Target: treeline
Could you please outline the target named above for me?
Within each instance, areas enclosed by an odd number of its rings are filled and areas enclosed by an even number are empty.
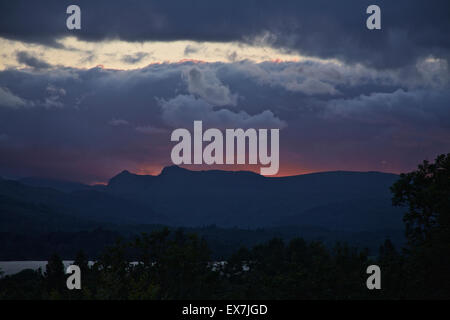
[[[369,255],[377,255],[379,245],[388,237],[397,247],[405,243],[404,230],[382,230],[375,232],[350,232],[336,231],[315,227],[299,226],[258,229],[221,228],[214,225],[196,228],[183,228],[186,233],[195,233],[201,238],[205,239],[211,251],[211,258],[217,260],[228,259],[236,249],[242,247],[251,248],[256,245],[266,242],[276,237],[287,242],[299,236],[307,241],[322,241],[327,248],[332,248],[336,242],[345,242],[352,246],[369,249]],[[150,233],[157,230],[161,230],[164,226],[154,225],[138,225],[136,226],[107,226],[90,230],[70,232],[59,231],[59,232],[20,234],[9,232],[0,232],[0,261],[42,260],[46,260],[54,253],[58,253],[63,260],[73,260],[81,249],[90,260],[97,260],[103,252],[105,247],[113,245],[118,237],[129,242],[142,233]],[[172,232],[177,229],[168,227]]]
[[[108,248],[94,264],[89,266],[87,257],[80,251],[74,263],[81,268],[81,290],[68,290],[66,286],[67,277],[62,261],[58,255],[51,256],[44,272],[28,270],[0,279],[0,299],[194,299],[394,299],[417,298],[450,298],[450,284],[441,282],[439,276],[449,277],[442,273],[436,273],[440,266],[424,279],[422,270],[416,270],[426,264],[418,254],[399,253],[388,239],[381,247],[377,258],[369,257],[366,250],[361,250],[337,243],[333,249],[328,249],[320,242],[307,242],[300,238],[292,239],[288,244],[277,238],[249,249],[240,248],[224,263],[211,260],[210,251],[205,241],[194,235],[187,235],[180,230],[175,232],[165,230],[144,234],[130,242],[119,242]],[[366,286],[366,267],[373,264],[379,265],[382,271],[382,290],[368,290]]]
[[[298,237],[286,244],[280,239],[275,238],[268,242],[254,247],[250,250],[242,248],[233,254],[227,262],[214,262],[210,256],[210,251],[205,241],[194,235],[186,235],[181,230],[174,232],[165,229],[148,234],[144,234],[131,242],[120,242],[109,248],[94,265],[89,266],[86,256],[80,252],[73,264],[80,266],[82,278],[82,290],[68,290],[66,286],[66,277],[64,267],[59,256],[53,255],[49,260],[45,272],[27,270],[15,275],[5,277],[0,280],[0,298],[5,299],[206,299],[329,299],[367,298],[378,296],[367,291],[365,269],[369,265],[376,262],[369,259],[367,252],[337,244],[334,249],[329,250],[320,242],[308,243]],[[400,257],[388,240],[382,249],[379,263],[387,259],[400,263]],[[137,264],[130,263],[137,258]],[[382,267],[384,272],[390,273]]]

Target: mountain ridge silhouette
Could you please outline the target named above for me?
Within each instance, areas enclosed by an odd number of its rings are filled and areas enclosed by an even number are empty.
[[[397,229],[402,227],[402,211],[391,206],[389,187],[399,178],[396,174],[376,172],[329,171],[283,177],[265,177],[250,171],[203,170],[195,171],[176,166],[164,167],[159,175],[140,175],[124,170],[111,178],[107,185],[91,186],[67,181],[63,182],[53,179],[22,179],[18,181],[0,180],[0,195],[25,202],[40,203],[50,208],[54,211],[79,218],[108,223],[159,224],[188,227],[204,226],[213,224],[224,227],[259,228],[275,227],[287,225],[312,226],[343,230],[362,231],[389,228]]]

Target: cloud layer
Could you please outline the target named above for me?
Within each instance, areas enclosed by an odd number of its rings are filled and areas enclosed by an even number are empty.
[[[170,133],[174,128],[183,127],[192,129],[193,120],[204,120],[204,127],[231,127],[280,128],[281,160],[280,174],[289,174],[325,170],[378,170],[396,172],[410,170],[420,161],[450,150],[450,101],[447,65],[443,59],[427,58],[397,70],[379,70],[360,65],[312,61],[279,63],[275,62],[254,63],[249,61],[229,63],[197,63],[193,62],[158,64],[135,70],[115,70],[99,68],[83,69],[56,67],[45,69],[30,67],[23,69],[8,69],[0,72],[0,158],[1,175],[13,176],[40,175],[79,180],[88,182],[103,181],[123,169],[144,173],[157,173],[162,166],[170,164]]]
[[[202,120],[205,127],[280,128],[280,174],[289,174],[326,170],[377,170],[395,172],[411,170],[423,159],[430,158],[450,150],[450,36],[450,3],[445,0],[425,1],[419,0],[377,1],[381,8],[382,30],[366,29],[366,8],[373,2],[366,0],[334,1],[263,0],[237,1],[182,0],[159,1],[76,1],[82,12],[82,30],[67,30],[65,22],[68,1],[17,1],[0,2],[0,123],[0,175],[13,176],[36,175],[92,182],[105,180],[124,169],[142,173],[158,173],[162,166],[170,164],[170,132],[180,126],[190,129],[194,120]]]
[[[318,0],[314,1],[274,1],[264,0],[240,1],[236,0],[222,1],[197,0],[188,2],[179,0],[161,1],[136,0],[131,4],[120,1],[76,1],[82,12],[82,29],[70,32],[65,28],[66,7],[73,2],[61,1],[19,1],[0,3],[0,36],[12,39],[55,46],[62,46],[56,40],[69,34],[88,41],[101,41],[107,39],[120,39],[134,42],[188,40],[266,44],[289,51],[295,51],[306,55],[327,58],[335,58],[347,62],[357,62],[380,68],[395,68],[413,63],[419,58],[431,55],[448,60],[450,47],[450,20],[448,16],[450,4],[447,0],[426,1],[420,0],[377,1],[382,10],[382,29],[374,32],[365,28],[366,9],[372,2],[367,0],[333,1]],[[185,54],[192,52],[197,48],[185,48]],[[137,57],[130,57],[131,61]]]

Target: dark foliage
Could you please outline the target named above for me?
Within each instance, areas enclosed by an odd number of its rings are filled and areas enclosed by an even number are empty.
[[[58,255],[52,255],[44,272],[27,270],[0,279],[0,299],[242,299],[421,299],[425,298],[450,299],[450,235],[449,231],[450,177],[450,155],[442,155],[432,164],[425,162],[416,171],[402,175],[392,188],[394,205],[406,205],[408,210],[404,219],[407,229],[408,245],[402,250],[397,250],[391,240],[385,240],[376,256],[370,256],[367,249],[358,249],[339,242],[331,248],[318,241],[306,241],[300,238],[294,238],[287,241],[277,237],[252,247],[242,247],[229,256],[226,261],[217,261],[211,257],[211,252],[204,238],[178,230],[164,229],[142,234],[132,240],[118,241],[101,254],[93,265],[89,265],[87,256],[79,251],[74,262],[82,269],[82,290],[68,290],[65,286],[66,277],[61,259]],[[373,264],[379,265],[382,271],[382,290],[370,290],[366,289],[367,267]]]

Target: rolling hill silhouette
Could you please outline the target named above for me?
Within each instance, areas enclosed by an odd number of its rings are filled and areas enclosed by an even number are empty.
[[[138,175],[125,171],[113,177],[106,186],[89,186],[75,183],[44,179],[0,180],[0,201],[14,201],[15,210],[8,210],[2,207],[1,214],[5,219],[10,215],[14,215],[19,203],[45,206],[54,215],[58,214],[94,222],[125,224],[164,224],[174,226],[194,227],[214,224],[223,227],[262,228],[285,226],[316,226],[333,230],[354,231],[374,231],[384,229],[402,229],[402,211],[391,206],[389,187],[396,181],[398,175],[376,172],[327,172],[285,177],[265,177],[252,172],[211,170],[207,171],[191,171],[174,165],[163,169],[159,175]]]

